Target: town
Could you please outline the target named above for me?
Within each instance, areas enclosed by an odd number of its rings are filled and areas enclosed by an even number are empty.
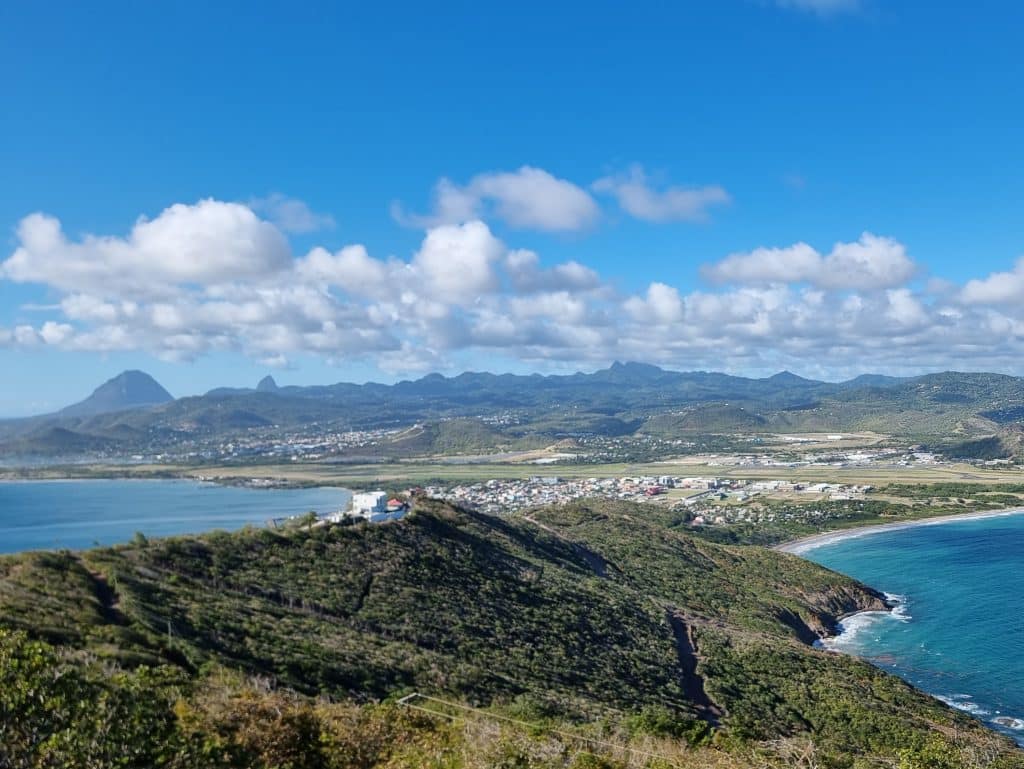
[[[520,480],[490,480],[478,483],[446,486],[430,485],[421,490],[423,494],[493,515],[502,515],[541,505],[562,504],[585,498],[603,498],[655,504],[673,510],[685,512],[695,525],[746,522],[775,521],[778,512],[766,511],[747,504],[756,498],[771,498],[802,502],[863,500],[874,487],[860,484],[816,483],[781,480],[747,480],[712,477],[683,477],[662,475],[577,479],[566,479],[555,476],[535,476]]]

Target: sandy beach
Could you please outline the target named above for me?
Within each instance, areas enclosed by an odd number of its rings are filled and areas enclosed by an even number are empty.
[[[871,525],[822,533],[801,538],[777,545],[773,549],[783,552],[800,555],[820,547],[848,539],[863,537],[879,533],[919,527],[954,523],[959,521],[983,519],[1024,514],[1024,507],[1004,509],[925,518],[915,520]]]

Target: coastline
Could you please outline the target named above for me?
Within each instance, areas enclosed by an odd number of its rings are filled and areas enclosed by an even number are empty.
[[[877,524],[835,530],[807,536],[775,545],[771,549],[800,556],[817,548],[849,539],[858,538],[886,532],[965,521],[1020,515],[1024,514],[1024,506],[994,510],[981,511],[941,516],[935,516],[909,521],[897,521],[889,523]]]
[[[111,481],[128,482],[180,482],[206,484],[224,487],[289,490],[332,488],[348,489],[335,483],[322,483],[270,478],[223,476],[207,476],[200,473],[191,472],[146,474],[124,473],[82,474],[63,473],[57,474],[5,471],[0,468],[0,483],[52,483],[107,482]]]
[[[843,541],[887,532],[968,521],[1011,517],[1024,514],[1024,506],[941,516],[933,516],[912,521],[901,521],[884,524],[875,524],[811,535],[774,546],[773,550],[801,556],[818,548]],[[856,645],[855,638],[879,620],[908,622],[913,619],[908,612],[907,596],[884,593],[888,610],[869,609],[840,616],[831,632],[821,636],[813,647],[830,654],[853,655],[874,664],[873,660],[865,657],[866,651]],[[941,690],[920,689],[923,693],[953,709],[972,717],[994,732],[1009,738],[1024,749],[1024,718],[995,709],[985,703],[977,703],[971,693],[942,694]],[[893,666],[889,671],[906,681],[911,682],[897,666]]]
[[[198,535],[217,530],[233,531],[247,526],[266,527],[270,521],[302,515],[312,510],[327,514],[344,507],[350,499],[350,491],[340,487],[294,488],[263,488],[258,486],[224,485],[189,479],[90,479],[0,481],[0,506],[4,513],[0,526],[0,554],[14,554],[27,551],[83,550],[128,543],[138,531],[150,539]]]

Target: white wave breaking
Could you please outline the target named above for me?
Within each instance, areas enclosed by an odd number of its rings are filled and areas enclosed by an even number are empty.
[[[954,694],[952,695],[934,695],[938,699],[954,708],[978,717],[983,716],[991,715],[991,711],[985,709],[980,705],[974,702],[972,696],[968,694]],[[992,719],[997,723],[1000,719]]]
[[[888,620],[903,622],[909,622],[912,618],[908,610],[907,597],[900,594],[884,593],[888,602],[893,605],[891,609],[882,611],[876,610],[859,612],[845,617],[837,623],[835,635],[815,642],[816,648],[845,653],[856,653],[860,651],[863,638],[871,629]]]

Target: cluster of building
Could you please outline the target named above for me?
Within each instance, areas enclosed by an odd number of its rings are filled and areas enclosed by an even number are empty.
[[[761,480],[746,482],[743,488],[751,495],[759,493],[786,492],[821,495],[830,499],[843,500],[861,498],[873,489],[873,486],[864,484],[813,483],[783,480]]]
[[[440,498],[487,513],[500,514],[534,506],[564,503],[587,497],[597,497],[636,501],[644,500],[663,494],[674,480],[668,477],[634,477],[612,478],[566,479],[555,476],[534,476],[527,479],[494,480],[473,484],[444,487],[440,486],[429,486],[422,489],[426,495]]]
[[[736,454],[709,457],[706,464],[713,465],[749,467],[824,468],[862,467],[868,465],[883,465],[889,467],[908,467],[939,464],[943,462],[935,453],[904,448],[887,447],[841,451],[831,450],[805,453],[797,457],[783,453]],[[789,439],[793,442],[805,439]]]
[[[661,475],[576,479],[566,479],[555,476],[536,476],[525,479],[507,479],[449,486],[429,486],[421,490],[428,496],[440,498],[490,514],[502,514],[536,506],[559,504],[592,497],[640,502],[651,502],[679,509],[699,511],[707,507],[716,511],[707,517],[702,522],[714,522],[718,517],[727,522],[735,516],[734,510],[747,509],[740,504],[760,495],[812,495],[814,499],[833,500],[862,499],[871,486],[827,483],[810,483],[781,480],[752,481],[711,477],[682,477]]]
[[[693,440],[678,438],[664,438],[646,435],[608,436],[590,434],[568,435],[581,450],[576,460],[581,463],[598,464],[624,462],[651,461],[682,454],[691,454],[704,447]]]
[[[126,458],[133,462],[232,462],[251,463],[316,461],[341,454],[358,457],[359,449],[365,449],[367,459],[373,458],[375,447],[393,438],[403,430],[395,428],[367,430],[343,430],[330,426],[313,424],[292,432],[283,433],[277,426],[254,427],[229,437],[182,433],[169,449],[165,438],[154,439],[154,447],[140,447],[141,452]],[[158,446],[159,450],[149,450]]]
[[[279,430],[252,430],[244,435],[210,445],[206,450],[207,458],[230,460],[312,461],[341,453],[364,448],[369,449],[401,432],[395,429],[337,431],[328,429],[319,430],[314,427],[295,433],[282,435]]]
[[[852,501],[860,498],[843,493],[829,498],[821,498],[813,502],[794,500],[768,505],[758,503],[740,504],[702,505],[690,511],[690,523],[695,526],[706,525],[790,523],[815,524],[828,520],[847,518],[858,513],[860,507]]]

